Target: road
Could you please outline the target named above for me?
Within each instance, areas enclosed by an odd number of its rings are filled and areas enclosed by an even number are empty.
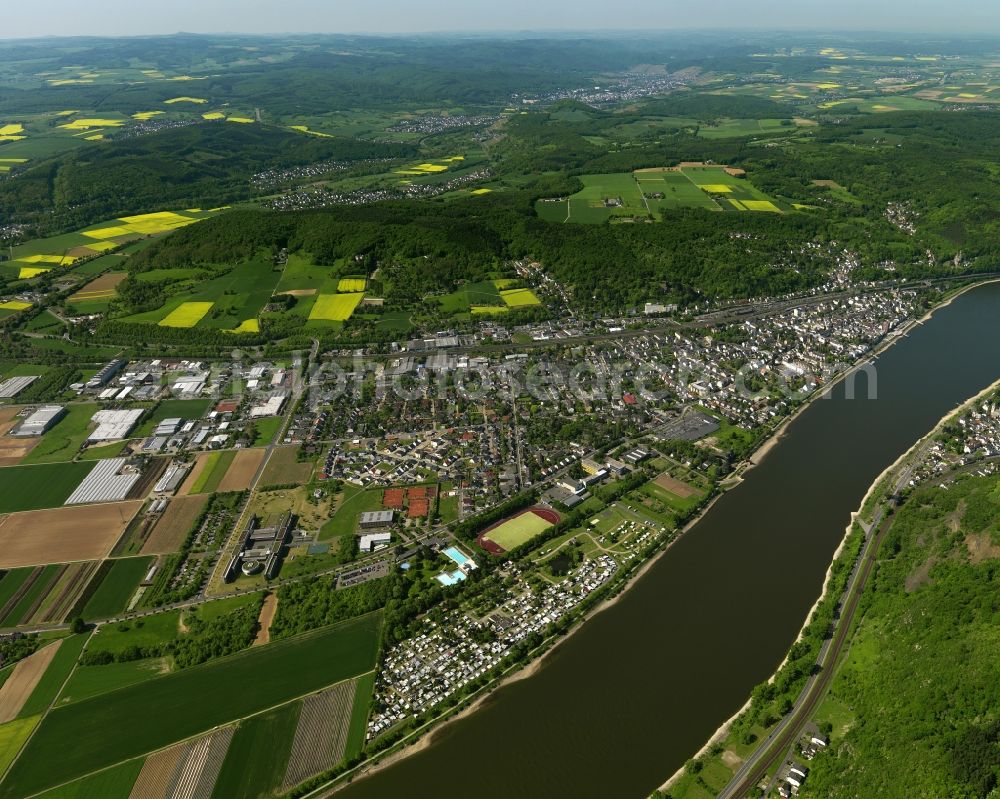
[[[741,799],[760,782],[777,760],[781,759],[798,738],[804,725],[808,722],[827,689],[835,671],[835,666],[844,646],[850,641],[850,632],[856,610],[874,565],[880,545],[891,524],[891,520],[882,527],[887,508],[894,505],[894,501],[879,503],[870,524],[866,526],[859,520],[865,530],[866,538],[862,551],[849,579],[833,636],[824,642],[818,655],[814,672],[808,679],[792,709],[743,763],[730,782],[718,795],[717,799]],[[931,442],[927,441],[909,457],[894,486],[893,495],[897,494],[908,484],[917,465],[923,458]]]

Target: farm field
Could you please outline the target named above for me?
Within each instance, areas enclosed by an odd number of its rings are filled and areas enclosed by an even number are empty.
[[[256,434],[252,443],[252,447],[264,447],[270,444],[280,429],[284,421],[284,417],[280,416],[258,418],[254,422]]]
[[[88,283],[67,299],[67,305],[76,313],[85,314],[98,313],[106,310],[110,303],[117,295],[117,285],[128,276],[126,272],[109,272]]]
[[[216,726],[290,700],[305,693],[371,670],[375,663],[381,617],[377,612],[348,623],[244,651],[239,654],[56,709],[49,713],[0,788],[0,796],[12,798],[40,791],[90,772],[145,753]],[[198,713],[190,713],[190,704],[176,702],[177,696],[186,696],[198,705]],[[87,730],[105,729],[105,736],[88,735]]]
[[[26,242],[13,248],[13,260],[0,266],[0,273],[13,277],[27,279],[53,269],[70,267],[78,261],[99,256],[107,251],[148,236],[157,236],[194,223],[213,214],[205,211],[186,211],[182,213],[168,212],[158,212],[114,219],[92,225],[78,231]]]
[[[349,680],[302,700],[294,735],[289,736],[291,747],[281,788],[286,790],[339,763],[345,756],[351,717],[357,691],[357,680]]]
[[[619,217],[648,217],[651,212],[661,219],[664,212],[680,208],[702,208],[708,210],[735,212],[763,212],[782,213],[792,209],[755,188],[744,176],[730,174],[724,166],[682,163],[679,167],[642,169],[632,173],[579,176],[585,187],[564,202],[540,200],[536,203],[536,213],[543,219],[553,222],[601,223]],[[622,204],[609,208],[607,201]]]
[[[24,717],[46,712],[74,668],[90,633],[83,633],[63,639],[51,662],[23,707],[20,716]]]
[[[12,673],[0,689],[0,724],[5,724],[17,718],[29,697],[32,694],[57,653],[62,641],[58,640],[41,647],[34,653],[16,664]]]
[[[283,484],[292,482],[305,483],[309,481],[313,468],[313,461],[298,461],[297,456],[299,445],[277,446],[273,451],[261,478],[261,485],[265,487],[271,485]]]
[[[287,766],[293,738],[299,719],[301,703],[293,702],[241,722],[237,728],[218,777],[212,796],[221,799],[252,799],[273,794],[280,786]]]
[[[263,255],[229,268],[213,277],[211,272],[203,278],[193,275],[175,280],[166,289],[167,298],[163,305],[153,310],[121,317],[122,321],[133,323],[147,323],[161,326],[187,328],[193,327],[226,330],[234,330],[250,320],[256,320],[262,309],[270,300],[281,275],[281,268],[275,266],[270,256]]]
[[[201,465],[201,470],[194,479],[190,489],[190,494],[214,493],[225,476],[236,455],[236,451],[232,450],[208,453],[206,457],[199,456],[199,464],[194,467],[198,469]],[[194,470],[188,476],[194,476]]]
[[[57,463],[37,465],[23,465],[4,467],[0,473],[0,479],[5,489],[0,492],[0,514],[60,507],[90,471],[95,464],[76,462],[74,463]]]
[[[159,518],[141,549],[141,554],[165,554],[177,551],[190,531],[210,499],[209,493],[196,495],[175,497],[171,499],[166,509]]]
[[[24,743],[31,734],[40,720],[39,715],[10,721],[0,726],[0,773],[6,770],[17,755]]]
[[[558,515],[547,509],[538,508],[527,510],[488,529],[479,536],[481,544],[492,544],[494,547],[487,547],[491,552],[498,548],[502,552],[508,552],[525,543],[554,525],[558,520]]]
[[[265,452],[261,449],[250,448],[237,451],[223,478],[218,482],[217,491],[222,492],[244,491],[248,488],[263,460]]]
[[[143,760],[133,760],[59,787],[40,795],[38,799],[129,799],[133,787],[143,765]]]
[[[98,568],[97,561],[83,561],[61,565],[35,566],[20,588],[25,592],[18,599],[16,594],[4,608],[2,622],[6,626],[36,625],[62,622],[67,618],[92,580]]]
[[[150,658],[120,663],[92,666],[77,666],[59,696],[57,706],[77,702],[166,674],[170,669],[169,661],[165,658]]]
[[[362,291],[352,293],[330,294],[319,294],[316,298],[308,317],[309,322],[326,321],[342,322],[349,319],[364,295]]]
[[[0,619],[0,626],[11,627],[19,625],[41,601],[57,576],[58,566],[50,564],[45,566],[23,567],[7,574],[15,577],[14,590],[3,606],[3,615]]]
[[[0,568],[12,568],[31,565],[61,563],[84,560],[99,560],[105,557],[143,504],[141,500],[20,512],[0,517]],[[30,535],[25,535],[25,530],[31,531]]]
[[[148,571],[154,560],[152,557],[135,557],[114,560],[109,571],[103,578],[85,606],[82,613],[84,619],[99,619],[114,616],[125,610],[139,583]]]

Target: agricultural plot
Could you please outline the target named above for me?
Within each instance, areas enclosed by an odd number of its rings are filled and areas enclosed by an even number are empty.
[[[58,507],[62,506],[64,502],[94,467],[93,463],[76,462],[4,467],[0,475],[4,490],[0,492],[0,513],[9,513]]]
[[[331,688],[305,698],[301,704],[301,708],[281,789],[286,790],[339,763],[345,756],[351,716],[357,687],[357,680],[349,680]]]
[[[107,309],[110,303],[117,295],[117,285],[128,276],[125,272],[112,272],[104,274],[87,284],[67,299],[67,304],[73,312],[83,314],[99,313]]]
[[[57,574],[58,569],[54,564],[45,566],[23,567],[11,574],[18,574],[16,591],[5,601],[0,619],[0,626],[7,627],[17,626],[38,604],[45,595]]]
[[[82,260],[95,258],[108,251],[145,237],[161,235],[194,223],[213,214],[209,211],[186,211],[182,213],[160,212],[120,218],[99,223],[79,231],[27,242],[13,248],[13,260],[0,266],[0,272],[6,276],[27,279],[52,269],[68,267]]]
[[[33,731],[40,720],[40,715],[11,721],[0,726],[0,773],[5,772]]]
[[[214,493],[225,476],[236,455],[236,451],[229,450],[218,452],[212,452],[203,457],[199,456],[197,464],[189,475],[188,479],[193,479],[190,489],[190,494]],[[195,470],[200,470],[196,475]]]
[[[16,664],[10,676],[0,689],[0,724],[5,724],[17,718],[31,694],[33,693],[45,672],[52,662],[62,642],[58,640],[42,647]]]
[[[353,277],[341,278],[338,282],[338,291],[345,293],[353,293],[364,292],[367,287],[367,277],[355,276]]]
[[[51,565],[44,568],[37,584],[40,589],[34,596],[30,602],[24,601],[9,614],[9,625],[32,625],[62,622],[68,617],[96,573],[98,568],[97,561],[80,562],[57,566]]]
[[[94,774],[39,795],[39,799],[129,799],[134,784],[143,764],[143,760],[133,760]]]
[[[535,208],[540,217],[549,221],[600,223],[619,217],[647,217],[651,213],[660,218],[668,211],[680,208],[702,208],[708,210],[733,212],[740,211],[783,213],[791,208],[758,190],[738,171],[722,166],[687,163],[678,167],[642,169],[632,174],[592,175],[580,176],[586,188],[569,198],[566,216],[560,219],[559,209],[563,204],[539,200]]]
[[[500,295],[505,305],[514,308],[540,305],[542,303],[530,288],[519,288],[517,289],[501,290]]]
[[[308,316],[309,322],[326,321],[343,322],[348,320],[364,296],[363,292],[355,292],[353,293],[329,294],[319,294]]]
[[[170,500],[166,510],[162,514],[140,550],[141,554],[163,554],[176,552],[179,548],[209,501],[210,494],[200,494],[196,495],[176,497]]]
[[[63,507],[12,513],[0,518],[0,568],[14,568],[31,565],[63,563],[87,560],[101,560],[107,555],[144,502],[140,500],[71,507]]]
[[[152,564],[154,559],[150,557],[121,558],[113,561],[110,569],[100,582],[83,609],[82,616],[87,619],[100,619],[114,616],[125,610],[129,601]]]
[[[307,483],[311,476],[314,464],[312,460],[302,461],[298,460],[299,445],[294,445],[277,447],[274,449],[261,478],[261,485],[265,486],[292,483]]]
[[[479,536],[478,542],[485,549],[493,554],[508,552],[529,541],[558,522],[560,517],[552,510],[541,508],[532,508],[490,527]]]
[[[294,702],[240,722],[220,772],[212,796],[221,799],[254,799],[258,797],[272,795],[279,787],[287,766],[293,737],[298,723],[301,703]]]
[[[268,256],[261,256],[228,269],[211,277],[198,277],[204,274],[181,276],[166,288],[168,299],[160,308],[123,317],[121,321],[185,328],[195,327],[228,330],[237,329],[249,320],[256,320],[264,306],[270,301],[281,274]]]
[[[249,487],[261,464],[265,454],[263,449],[238,449],[224,476],[219,482],[216,491],[223,492],[244,491]]]
[[[54,656],[22,708],[20,715],[22,717],[46,713],[74,668],[90,634],[85,633],[64,638]]]
[[[163,675],[170,672],[170,664],[168,658],[148,658],[129,662],[90,666],[77,666],[59,695],[58,706],[80,701]]]
[[[376,613],[340,625],[264,646],[50,711],[0,788],[0,797],[7,799],[28,795],[154,750],[236,719],[248,716],[306,693],[371,670],[374,666],[382,617]],[[95,728],[104,731],[100,736],[90,734]],[[177,696],[187,697],[189,701],[177,702]]]

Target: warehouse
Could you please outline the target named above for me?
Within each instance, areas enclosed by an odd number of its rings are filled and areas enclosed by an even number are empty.
[[[120,371],[126,366],[126,361],[120,359],[116,359],[108,363],[91,378],[87,382],[87,387],[94,389],[105,385]]]
[[[39,375],[25,376],[12,377],[4,381],[0,382],[0,399],[6,399],[14,397],[38,379]]]
[[[141,473],[137,468],[128,465],[128,458],[109,458],[99,462],[83,481],[78,486],[65,502],[64,505],[120,501],[126,499],[131,489],[141,477]]]
[[[42,435],[56,424],[66,414],[66,410],[63,406],[55,405],[47,405],[40,407],[27,417],[11,435],[21,437],[36,437]]]
[[[188,464],[182,463],[172,463],[154,487],[154,492],[159,493],[174,493],[180,485],[188,470]]]
[[[88,441],[112,441],[126,438],[144,412],[143,408],[132,410],[102,410],[95,413],[91,420],[99,425],[88,437]]]

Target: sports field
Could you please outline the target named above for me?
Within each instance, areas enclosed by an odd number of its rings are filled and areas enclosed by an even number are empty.
[[[50,711],[0,788],[0,797],[11,799],[31,794],[216,727],[371,670],[375,664],[382,615],[375,613],[341,625],[260,647]]]
[[[558,522],[559,518],[555,512],[545,508],[532,508],[497,524],[483,532],[479,538],[480,545],[494,554],[508,552],[529,541]]]
[[[342,322],[348,320],[363,297],[364,292],[351,292],[353,293],[319,294],[307,318],[311,321],[333,321]]]

